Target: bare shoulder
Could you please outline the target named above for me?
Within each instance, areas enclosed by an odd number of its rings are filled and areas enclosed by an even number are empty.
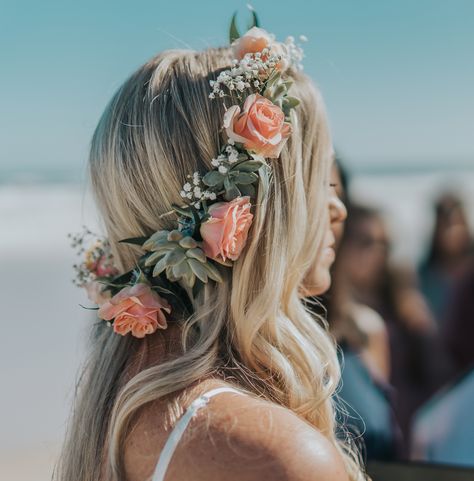
[[[341,456],[333,445],[320,433],[289,410],[251,396],[227,392],[212,398],[207,405],[200,410],[186,430],[173,456],[166,475],[166,481],[199,480],[255,481],[267,478],[273,481],[298,481],[302,480],[347,481],[347,476]],[[148,479],[152,474],[160,452],[169,433],[152,424],[162,421],[162,414],[148,410],[135,428],[127,444],[126,455],[127,476],[130,481]]]
[[[214,397],[195,419],[180,447],[176,452],[176,460],[170,468],[170,480],[190,479],[201,480],[225,480],[253,481],[265,479],[294,481],[305,480],[343,481],[347,479],[343,463],[338,452],[324,436],[288,410],[251,396],[228,393]]]

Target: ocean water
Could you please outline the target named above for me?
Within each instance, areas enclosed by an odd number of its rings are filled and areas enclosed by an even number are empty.
[[[11,481],[47,481],[50,477],[65,428],[79,367],[85,356],[87,334],[91,315],[79,305],[88,303],[85,294],[72,285],[72,266],[76,258],[69,246],[68,233],[80,231],[83,224],[98,230],[97,216],[88,192],[78,184],[33,182],[0,185],[0,287],[2,339],[0,374],[3,383],[0,399],[0,463],[3,479]],[[410,175],[379,174],[355,176],[351,185],[351,194],[354,199],[379,208],[384,212],[395,242],[394,256],[399,260],[416,261],[421,256],[429,235],[432,223],[431,201],[441,192],[450,189],[456,191],[464,200],[471,223],[474,227],[474,169],[465,171],[422,173]]]

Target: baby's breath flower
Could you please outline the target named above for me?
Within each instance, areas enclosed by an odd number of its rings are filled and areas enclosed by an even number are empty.
[[[218,167],[218,171],[222,174],[224,174],[228,172],[228,170],[225,166],[221,165]]]
[[[184,184],[183,189],[183,190],[187,192],[191,191],[192,187],[190,183],[188,182]]]

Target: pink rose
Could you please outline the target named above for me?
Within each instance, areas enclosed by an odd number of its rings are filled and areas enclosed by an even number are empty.
[[[109,321],[114,320],[113,324],[114,330],[117,334],[125,335],[130,331],[134,337],[143,338],[145,335],[154,333],[159,328],[164,330],[167,326],[167,322],[165,316],[162,311],[171,312],[170,307],[166,300],[162,298],[152,290],[147,284],[140,283],[133,286],[125,287],[111,299],[102,305],[98,312],[98,316],[102,319]]]
[[[291,133],[291,125],[285,121],[285,116],[282,110],[276,105],[269,100],[257,93],[248,96],[244,103],[242,112],[238,105],[231,106],[226,112],[224,116],[224,127],[229,138],[236,142],[243,143],[245,148],[263,156],[271,158],[278,158],[283,147]]]
[[[237,198],[229,202],[219,202],[211,205],[209,209],[210,218],[201,225],[200,232],[203,239],[203,249],[207,257],[211,258],[219,262],[225,262],[227,258],[233,260],[237,260],[241,253],[247,239],[248,231],[252,222],[253,216],[250,212],[251,205],[247,196]]]
[[[103,255],[97,262],[95,269],[95,274],[99,277],[111,277],[117,275],[118,273],[117,269],[113,265],[111,256]]]
[[[105,285],[97,281],[88,281],[84,286],[86,290],[89,300],[94,303],[100,306],[110,299],[111,295],[109,290],[104,291]]]

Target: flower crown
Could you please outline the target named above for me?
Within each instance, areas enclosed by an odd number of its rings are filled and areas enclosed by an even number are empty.
[[[242,36],[238,32],[235,13],[230,26],[230,43],[235,57],[230,69],[221,72],[215,80],[211,80],[209,98],[213,100],[218,99],[237,98],[241,104],[227,106],[222,123],[227,140],[211,163],[213,169],[205,173],[195,172],[189,176],[180,193],[184,202],[165,215],[176,214],[176,229],[156,231],[151,237],[125,239],[120,242],[141,246],[144,252],[133,269],[120,275],[113,264],[110,245],[106,239],[98,239],[86,250],[86,246],[93,235],[89,230],[78,236],[72,236],[73,244],[85,258],[81,264],[75,266],[77,275],[76,284],[86,288],[90,300],[98,305],[98,317],[108,322],[116,333],[123,335],[130,333],[138,339],[167,327],[166,313],[179,306],[191,312],[187,294],[195,294],[208,281],[223,282],[219,265],[229,267],[238,259],[246,245],[248,233],[252,223],[251,200],[255,198],[257,183],[269,175],[270,167],[266,159],[277,159],[292,132],[290,111],[299,104],[299,100],[289,95],[292,82],[288,69],[302,70],[303,49],[289,36],[285,42],[277,42],[274,36],[259,27],[256,14],[252,10],[253,22],[248,31]]]

